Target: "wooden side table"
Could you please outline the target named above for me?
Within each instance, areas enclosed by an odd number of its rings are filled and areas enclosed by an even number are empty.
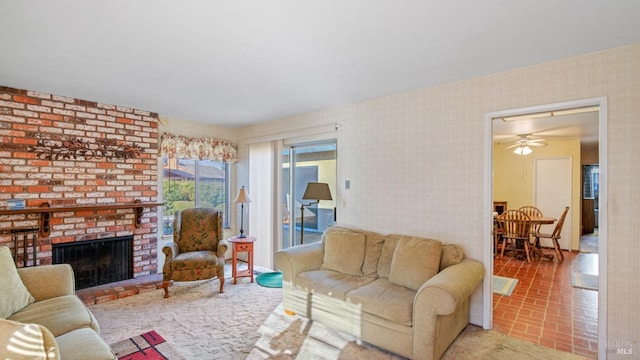
[[[256,238],[252,236],[248,236],[243,238],[240,238],[236,236],[228,240],[232,243],[232,269],[233,283],[236,285],[238,277],[250,277],[252,283],[254,280],[253,275],[254,275],[253,252],[253,245],[256,240]],[[239,271],[237,268],[237,256],[238,252],[247,252],[247,257],[248,269]]]

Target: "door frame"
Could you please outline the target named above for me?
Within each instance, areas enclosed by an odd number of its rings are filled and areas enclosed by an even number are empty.
[[[311,140],[289,139],[281,143],[279,147],[278,173],[278,202],[285,196],[282,190],[284,180],[281,169],[283,168],[282,154],[285,149],[290,149],[289,170],[289,180],[288,189],[291,197],[290,201],[291,205],[295,203],[295,190],[296,166],[290,166],[297,162],[297,154],[295,150],[297,148],[311,147],[319,145],[334,144],[336,154],[335,163],[335,170],[336,177],[333,184],[329,183],[334,189],[333,194],[334,200],[337,204],[337,165],[338,159],[337,155],[338,147],[337,137],[332,137],[315,139]],[[295,230],[295,217],[297,206],[291,206],[288,215],[290,219],[293,219],[293,225],[290,224],[288,246],[285,247],[283,243],[284,238],[283,221],[282,217],[279,217],[278,224],[277,249],[281,250],[287,247],[295,246],[296,231]]]
[[[598,358],[606,358],[607,312],[607,292],[602,290],[607,289],[607,235],[608,222],[607,205],[608,193],[607,134],[607,97],[598,97],[587,99],[535,106],[485,113],[484,176],[483,242],[485,273],[483,284],[483,329],[492,329],[493,313],[493,298],[492,294],[493,278],[493,237],[492,233],[493,221],[492,207],[493,193],[493,121],[497,118],[568,109],[580,107],[599,106],[599,135],[600,198],[601,204],[606,204],[600,207],[599,216],[599,265],[598,318]]]

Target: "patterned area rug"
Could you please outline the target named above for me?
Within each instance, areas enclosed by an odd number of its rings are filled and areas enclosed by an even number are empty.
[[[111,345],[112,350],[115,352],[119,360],[166,360],[164,359],[179,360],[184,359],[167,341],[155,331],[150,331],[115,343]]]
[[[518,279],[505,277],[494,275],[493,278],[493,293],[500,295],[511,296],[512,293],[515,287],[518,282]]]

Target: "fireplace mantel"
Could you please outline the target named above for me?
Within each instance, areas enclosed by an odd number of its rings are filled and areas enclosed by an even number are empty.
[[[51,206],[48,202],[44,202],[39,207],[35,207],[11,210],[7,209],[0,209],[0,215],[29,214],[38,213],[42,215],[39,222],[40,237],[48,237],[50,233],[50,223],[51,213],[58,212],[94,211],[101,210],[128,209],[134,209],[135,217],[134,224],[136,228],[140,227],[143,209],[153,207],[164,206],[164,203],[144,203],[137,199],[130,203],[112,203],[106,204],[84,205]]]

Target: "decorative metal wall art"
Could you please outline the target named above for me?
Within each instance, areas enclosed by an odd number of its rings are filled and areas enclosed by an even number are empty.
[[[99,160],[104,159],[131,159],[139,157],[142,150],[138,145],[119,144],[114,140],[106,140],[95,143],[90,143],[89,141],[78,138],[60,141],[52,141],[38,140],[37,145],[33,146],[28,146],[28,151],[36,153],[39,159],[60,160],[77,159],[81,157],[87,160],[95,159]]]

